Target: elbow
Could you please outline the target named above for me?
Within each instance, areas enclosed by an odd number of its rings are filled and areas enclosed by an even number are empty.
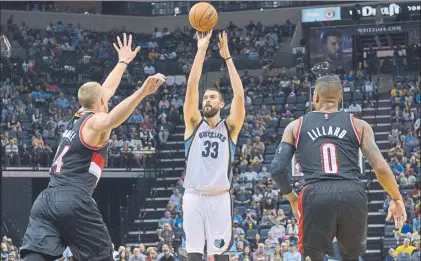
[[[274,160],[273,162],[272,160],[270,171],[271,169],[271,174],[274,175],[281,175],[283,173],[288,172],[287,168],[284,167],[286,166],[283,166],[278,162]]]
[[[392,171],[389,166],[388,166],[386,162],[382,162],[372,165],[372,167],[374,171],[377,176],[381,175],[385,175],[392,172]]]

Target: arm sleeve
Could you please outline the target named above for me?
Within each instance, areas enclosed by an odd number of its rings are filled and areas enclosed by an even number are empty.
[[[290,144],[286,142],[281,142],[277,149],[273,160],[271,164],[271,168],[272,178],[276,183],[280,189],[283,194],[289,194],[293,189],[291,185],[291,179],[289,175],[289,171],[292,159],[295,152],[295,148]]]

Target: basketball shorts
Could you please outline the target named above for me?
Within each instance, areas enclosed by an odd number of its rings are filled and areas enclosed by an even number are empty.
[[[92,197],[78,190],[67,190],[64,188],[46,188],[38,197],[35,201],[30,213],[29,223],[23,239],[23,245],[20,252],[22,257],[31,252],[43,254],[52,257],[56,259],[62,255],[67,246],[69,247],[76,261],[77,260],[104,261],[113,260],[112,253],[113,252],[111,239],[105,224],[95,202]]]
[[[360,181],[346,180],[329,180],[308,184],[301,192],[299,196],[298,209],[300,213],[299,228],[299,251],[313,260],[317,260],[326,253],[332,254],[334,236],[336,236],[341,256],[351,259],[357,258],[365,253],[366,248],[367,230],[368,206],[367,196],[363,185]]]
[[[230,192],[225,192],[215,195],[206,195],[196,190],[186,189],[183,198],[183,226],[186,236],[186,249],[187,253],[199,253],[204,254],[205,240],[206,242],[206,249],[207,255],[221,255],[230,250],[234,241],[232,227],[232,204]]]

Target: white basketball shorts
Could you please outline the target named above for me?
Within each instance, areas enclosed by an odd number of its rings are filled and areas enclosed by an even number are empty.
[[[205,240],[207,247],[207,255],[221,255],[230,250],[234,241],[232,223],[232,210],[231,197],[229,192],[225,192],[215,195],[206,195],[196,190],[186,189],[183,198],[183,226],[186,236],[186,249],[187,253],[199,253],[204,254]]]

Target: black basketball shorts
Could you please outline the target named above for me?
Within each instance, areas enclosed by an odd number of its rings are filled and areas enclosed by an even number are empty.
[[[50,256],[53,260],[61,256],[66,247],[69,247],[75,259],[81,261],[87,260],[92,261],[98,261],[113,260],[112,253],[113,252],[111,239],[105,224],[95,202],[92,197],[78,190],[72,190],[64,188],[47,188],[37,198],[31,210],[28,227],[23,239],[23,245],[20,252],[23,257],[30,252],[34,252]]]
[[[367,227],[368,209],[367,196],[363,185],[360,181],[346,180],[326,180],[310,184],[303,189],[299,196],[298,208],[300,213],[299,228],[299,251],[306,256],[310,256],[313,260],[317,260],[326,253],[332,254],[332,243],[335,235],[337,239],[341,254],[349,259],[356,258],[364,254],[366,249]]]

